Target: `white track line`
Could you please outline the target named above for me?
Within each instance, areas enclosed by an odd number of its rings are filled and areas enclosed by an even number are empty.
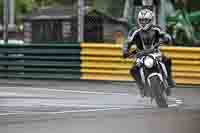
[[[113,108],[101,109],[92,109],[76,110],[65,111],[53,112],[32,112],[26,113],[28,112],[11,113],[1,113],[0,116],[8,116],[15,115],[13,116],[20,115],[43,115],[41,114],[48,115],[54,115],[58,114],[71,113],[87,113],[91,112],[106,111],[118,110],[127,109],[135,109],[135,107],[111,107]],[[170,105],[168,106],[170,107],[176,107],[180,104],[172,104]]]
[[[54,112],[27,112],[29,113],[25,112],[11,113],[1,113],[0,116],[9,116],[24,115],[54,115],[58,114],[71,113],[88,113],[92,112],[107,111],[117,110],[128,109],[135,109],[135,107],[111,107],[113,108],[101,109],[93,109],[77,110],[64,111]],[[168,106],[170,107],[176,107],[180,104],[172,104],[170,105]]]
[[[168,105],[168,107],[177,107],[179,105],[177,104],[172,104]]]
[[[118,110],[125,109],[131,109],[134,107],[125,107],[119,108],[121,107],[117,107],[115,108],[101,109],[94,109],[80,110],[63,111],[57,112],[28,112],[30,113],[25,112],[13,113],[1,113],[0,116],[4,116],[15,115],[13,116],[18,115],[43,115],[41,114],[48,115],[62,114],[67,113],[87,113],[91,112],[106,111]]]
[[[91,94],[106,95],[116,95],[114,94],[119,95],[131,95],[127,93],[114,93],[116,92],[112,93],[101,92],[93,91],[85,91],[71,90],[57,89],[42,88],[28,87],[22,87],[24,88],[20,90],[27,90],[40,91],[55,92],[59,92],[74,93],[87,94]],[[4,89],[9,88],[7,89],[12,89],[17,90],[16,88],[18,87],[0,87],[0,89],[2,88]]]
[[[23,90],[29,90],[38,91],[53,92],[60,92],[73,93],[86,94],[90,94],[105,95],[119,95],[130,96],[133,94],[125,93],[114,93],[116,92],[110,93],[103,92],[89,91],[78,91],[72,90],[56,89],[43,88],[27,87],[23,87]],[[182,103],[183,101],[179,99],[172,97],[167,98],[172,101],[180,102]],[[16,87],[0,87],[0,89],[2,88],[6,89],[4,88],[15,89],[16,91]],[[12,96],[16,94],[17,96],[17,93],[13,92],[10,93],[9,91],[8,94],[9,92]],[[25,94],[27,93],[22,92],[24,93],[20,93],[26,96]],[[5,93],[3,92],[0,92],[0,97],[1,95],[1,93]],[[33,96],[31,95],[26,95],[29,96]],[[4,92],[6,93],[8,92]]]

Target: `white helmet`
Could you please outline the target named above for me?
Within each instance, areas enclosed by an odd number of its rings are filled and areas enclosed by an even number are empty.
[[[139,12],[137,20],[139,25],[143,30],[147,30],[152,26],[154,18],[154,14],[151,10],[147,9],[144,9]]]

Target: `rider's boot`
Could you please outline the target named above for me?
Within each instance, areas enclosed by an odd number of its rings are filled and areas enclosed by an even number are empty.
[[[168,87],[166,91],[168,97],[169,96],[171,95],[171,88],[174,88],[176,85],[175,81],[171,78],[169,78],[167,79],[168,85]]]
[[[167,79],[168,85],[168,87],[166,91],[167,95],[170,96],[171,94],[171,88],[173,88],[177,85],[176,84],[172,77],[172,72],[171,68],[172,64],[171,59],[164,56],[163,57],[163,61],[166,67],[168,75]]]
[[[139,90],[139,92],[141,96],[141,97],[145,97],[145,88],[143,84],[141,83],[136,82],[137,86]]]
[[[145,88],[142,82],[142,80],[140,76],[139,69],[139,67],[138,66],[134,66],[130,71],[130,72],[132,76],[136,81],[136,84],[139,90],[141,96],[144,97],[145,95]]]

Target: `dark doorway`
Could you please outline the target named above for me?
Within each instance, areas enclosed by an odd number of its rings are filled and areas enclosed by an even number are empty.
[[[101,17],[100,17],[89,16],[85,17],[85,25],[84,40],[86,42],[103,42],[103,21]]]

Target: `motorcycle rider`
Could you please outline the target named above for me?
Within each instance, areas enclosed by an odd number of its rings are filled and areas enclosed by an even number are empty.
[[[128,36],[128,40],[125,44],[123,50],[123,54],[124,58],[126,58],[130,55],[129,50],[130,49],[132,45],[136,44],[136,49],[135,53],[136,53],[145,49],[152,49],[150,48],[158,49],[154,47],[154,45],[160,42],[169,44],[171,41],[171,37],[166,33],[162,31],[161,30],[158,26],[153,25],[154,18],[154,14],[151,10],[147,9],[143,9],[139,12],[137,20],[140,28],[134,31],[130,31]],[[166,56],[162,55],[162,60],[165,65],[167,72],[168,76],[167,81],[169,86],[167,90],[167,94],[168,96],[171,95],[171,87],[172,89],[175,85],[175,83],[172,79],[171,70],[171,59],[167,58]],[[145,96],[144,91],[144,85],[142,82],[140,72],[140,67],[136,65],[135,66],[131,68],[130,72],[132,76],[136,81],[136,83],[140,91],[141,96]]]

